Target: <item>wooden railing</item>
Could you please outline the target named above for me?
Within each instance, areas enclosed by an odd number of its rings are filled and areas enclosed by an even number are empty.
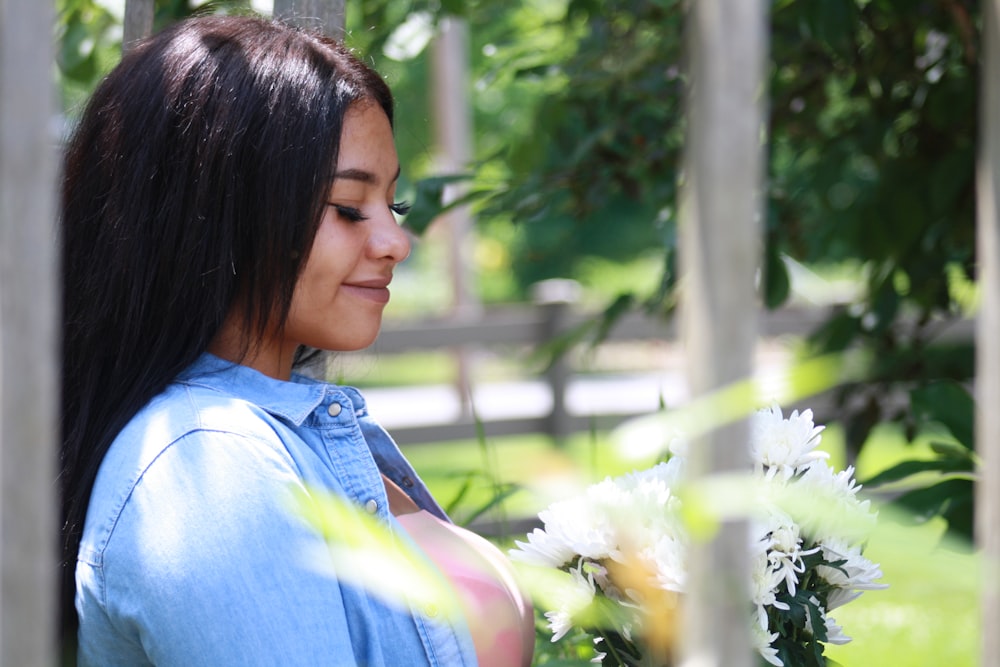
[[[535,433],[547,434],[558,441],[573,433],[611,428],[624,420],[650,411],[640,406],[631,411],[573,413],[567,402],[567,390],[571,382],[580,379],[566,354],[557,355],[556,350],[561,339],[600,319],[602,313],[582,310],[568,300],[547,298],[552,290],[542,290],[535,304],[488,307],[475,319],[459,321],[445,317],[388,321],[371,351],[380,358],[411,352],[453,350],[467,348],[485,349],[514,348],[532,352],[544,369],[534,378],[543,382],[551,399],[551,407],[545,415],[486,418],[473,410],[465,410],[457,419],[412,425],[398,425],[391,428],[394,439],[404,445],[474,439],[481,433],[489,437]],[[677,341],[675,319],[633,311],[618,317],[603,340],[610,343],[661,341]],[[762,315],[759,328],[762,338],[808,335],[833,312],[831,307],[817,308],[785,308]],[[456,393],[464,390],[455,376]],[[589,345],[586,339],[580,345]]]

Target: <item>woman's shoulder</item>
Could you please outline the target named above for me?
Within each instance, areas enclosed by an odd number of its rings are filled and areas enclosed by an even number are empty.
[[[231,612],[233,619],[247,619],[259,609],[271,610],[287,603],[282,596],[293,597],[308,583],[314,591],[329,594],[334,612],[339,601],[335,580],[318,576],[301,583],[285,571],[302,572],[298,559],[307,560],[304,549],[317,537],[295,513],[296,492],[304,490],[303,476],[272,416],[243,398],[197,385],[177,382],[148,404],[122,431],[103,461],[90,501],[77,567],[77,605],[91,622],[90,638],[100,640],[101,623],[127,634],[146,627],[156,650],[182,652],[201,641],[217,646],[220,636],[241,636],[240,620],[235,620],[228,633],[213,629]],[[281,581],[281,586],[255,583],[262,574]]]
[[[170,495],[182,493],[210,494],[212,486],[234,483],[239,475],[258,476],[262,478],[295,480],[299,472],[288,448],[289,433],[272,415],[249,400],[202,386],[176,382],[152,400],[132,418],[115,439],[102,461],[89,504],[85,541],[100,551],[128,505],[139,498],[167,507],[176,500]]]
[[[188,450],[197,448],[199,444],[217,440],[221,437],[253,443],[272,449],[283,449],[282,437],[276,432],[274,420],[269,413],[250,401],[203,387],[174,383],[144,406],[126,425],[114,440],[102,463],[102,474],[105,467],[115,471],[109,475],[119,480],[138,475],[162,457],[165,451],[181,445]]]

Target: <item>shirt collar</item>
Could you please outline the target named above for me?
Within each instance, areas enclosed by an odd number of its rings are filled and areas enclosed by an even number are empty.
[[[300,426],[312,412],[323,403],[331,386],[301,375],[293,373],[291,381],[278,380],[249,367],[235,363],[206,352],[176,378],[178,383],[201,386],[248,401],[276,416],[281,417]]]

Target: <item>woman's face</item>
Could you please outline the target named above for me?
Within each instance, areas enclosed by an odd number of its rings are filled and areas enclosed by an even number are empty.
[[[243,319],[231,317],[209,350],[222,357],[238,361],[271,376],[287,379],[296,348],[301,345],[332,351],[356,350],[370,345],[378,334],[383,310],[390,297],[388,288],[394,267],[409,255],[410,239],[394,218],[394,198],[399,165],[391,127],[385,113],[377,104],[362,102],[351,107],[345,115],[334,180],[327,197],[328,204],[294,291],[290,311],[283,330],[253,347],[248,357],[240,358],[239,347],[242,338],[234,328]]]
[[[394,267],[409,255],[409,238],[394,217],[396,183],[399,173],[399,163],[389,122],[383,110],[374,103],[360,103],[350,108],[345,116],[334,180],[327,199],[328,203],[308,257],[297,282],[283,336],[285,345],[305,345],[325,350],[346,351],[369,346],[378,334],[383,310],[390,297],[388,288]]]

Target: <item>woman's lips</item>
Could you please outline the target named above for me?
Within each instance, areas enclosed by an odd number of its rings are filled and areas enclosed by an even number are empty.
[[[388,282],[381,283],[359,284],[342,284],[341,289],[355,296],[380,304],[386,304],[390,298],[390,292],[387,286]]]

